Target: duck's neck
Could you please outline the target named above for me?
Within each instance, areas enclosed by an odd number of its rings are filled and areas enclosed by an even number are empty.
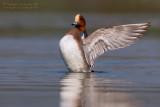
[[[79,27],[80,31],[83,32],[85,31],[85,27]]]
[[[85,27],[79,26],[74,26],[77,28],[82,32],[86,31],[85,30]]]

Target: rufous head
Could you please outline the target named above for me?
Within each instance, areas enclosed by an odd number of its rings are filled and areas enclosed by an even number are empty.
[[[75,17],[75,22],[71,25],[76,25],[74,26],[80,29],[80,31],[84,32],[86,24],[85,18],[81,15],[79,14],[78,13]]]

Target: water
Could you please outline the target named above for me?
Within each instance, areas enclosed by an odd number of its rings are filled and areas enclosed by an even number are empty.
[[[97,59],[95,63],[94,73],[69,73],[64,64],[59,54],[58,45],[59,40],[71,27],[70,25],[73,21],[75,13],[53,13],[19,12],[0,12],[0,85],[0,107],[73,107],[122,107],[159,107],[160,91],[160,39],[146,39],[147,35],[139,41],[138,41],[132,46],[122,49],[108,52]],[[115,25],[130,23],[151,22],[152,24],[152,29],[157,28],[159,29],[159,14],[111,14],[85,13],[87,24],[87,30],[89,33],[97,28],[108,27]],[[154,35],[158,35],[159,30]],[[148,34],[152,36],[153,34]]]
[[[95,72],[91,73],[69,73],[65,67],[59,53],[58,46],[59,39],[44,39],[42,38],[38,39],[34,38],[26,39],[27,38],[3,39],[1,37],[0,42],[0,107],[60,107],[82,107],[127,107],[159,107],[160,103],[159,101],[160,97],[160,40],[148,39],[143,38],[131,46],[126,48],[108,52],[96,60],[95,67]]]

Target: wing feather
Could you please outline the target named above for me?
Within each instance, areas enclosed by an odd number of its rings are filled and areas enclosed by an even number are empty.
[[[132,44],[142,36],[143,36],[143,34],[150,25],[150,23],[142,23],[138,24],[129,24],[117,26],[115,26],[112,28],[103,28],[99,29],[94,32],[89,36],[84,39],[83,42],[82,46],[84,50],[85,56],[88,64],[92,67],[94,66],[94,61],[97,57],[101,55],[108,50],[112,50],[120,48],[123,48]]]

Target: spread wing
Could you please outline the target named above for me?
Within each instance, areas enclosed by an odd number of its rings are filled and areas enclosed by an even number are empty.
[[[94,60],[99,56],[108,50],[112,50],[120,48],[123,48],[132,44],[141,37],[146,30],[150,25],[150,23],[141,23],[139,24],[129,24],[125,25],[115,26],[112,28],[103,28],[99,29],[94,32],[89,36],[83,40],[83,45],[82,45],[84,50],[85,56],[88,64],[89,64],[92,68],[94,64]]]

